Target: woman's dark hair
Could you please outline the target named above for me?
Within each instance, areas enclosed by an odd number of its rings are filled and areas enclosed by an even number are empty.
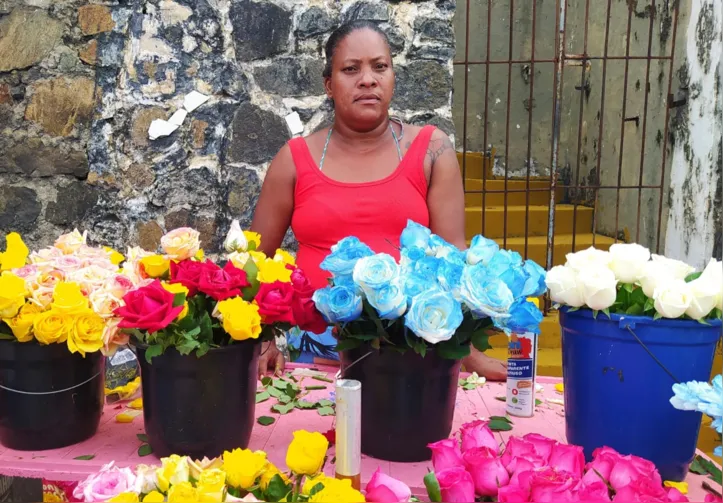
[[[376,23],[366,20],[354,20],[343,24],[332,33],[326,43],[325,48],[326,65],[323,72],[323,77],[327,78],[331,76],[332,70],[332,60],[338,46],[347,36],[356,31],[364,29],[369,29],[379,34],[384,40],[388,47],[390,47],[388,36]]]

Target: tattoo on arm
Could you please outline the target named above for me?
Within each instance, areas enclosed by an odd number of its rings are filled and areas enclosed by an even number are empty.
[[[440,138],[432,139],[429,144],[427,151],[426,157],[430,160],[431,165],[434,165],[437,160],[448,150],[454,150],[454,146],[448,137],[445,135]]]

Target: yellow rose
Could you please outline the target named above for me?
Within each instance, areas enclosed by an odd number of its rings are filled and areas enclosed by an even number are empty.
[[[136,503],[140,502],[138,493],[132,492],[123,492],[108,500],[109,502],[126,503]]]
[[[86,244],[87,234],[87,230],[82,234],[75,228],[73,232],[62,235],[55,241],[54,246],[60,250],[65,254],[72,254]]]
[[[26,265],[27,259],[29,254],[29,250],[18,233],[12,232],[6,235],[6,251],[0,254],[0,271],[4,271],[17,268],[20,268]]]
[[[195,256],[200,249],[199,232],[191,228],[185,227],[181,227],[173,230],[164,235],[161,239],[161,245],[166,255],[171,259],[177,261],[185,260]]]
[[[197,480],[200,478],[200,474],[205,470],[216,469],[222,468],[223,464],[222,458],[218,457],[210,459],[206,457],[202,460],[193,460],[189,459],[188,463],[190,468],[190,476]]]
[[[166,500],[165,499],[164,495],[157,491],[153,491],[149,493],[142,499],[143,503],[162,503]]]
[[[287,283],[291,281],[291,270],[287,268],[285,263],[271,259],[267,259],[260,263],[256,263],[259,270],[257,277],[257,280],[262,283],[272,283],[276,281],[287,282]]]
[[[183,293],[188,297],[189,292],[188,288],[179,283],[175,283],[171,284],[163,282],[162,287],[166,290],[174,294]],[[176,320],[182,320],[188,314],[189,306],[187,301],[184,301],[183,311],[177,316]]]
[[[261,242],[261,238],[260,234],[255,232],[249,231],[243,231],[244,236],[248,244],[248,250],[257,250],[260,246]]]
[[[326,479],[328,478],[324,473],[320,473],[315,476],[309,476],[305,477],[303,487],[302,485],[301,494],[308,496],[313,488],[318,484],[324,484]]]
[[[214,503],[223,501],[223,493],[225,485],[226,473],[220,469],[207,469],[201,473],[197,483],[197,487],[200,499],[201,502]]]
[[[203,261],[205,256],[205,253],[203,249],[199,249],[194,256],[194,259],[198,261]]]
[[[0,274],[0,318],[14,318],[25,303],[25,298],[27,291],[25,280],[9,272],[4,272]]]
[[[304,430],[300,430],[293,433],[294,438],[288,448],[286,456],[286,464],[296,475],[316,475],[322,468],[329,445],[327,440],[320,432],[315,432],[311,433]]]
[[[52,309],[36,315],[33,321],[33,329],[35,337],[41,344],[63,343],[67,341],[69,331],[72,327],[73,320],[71,315]]]
[[[247,449],[234,449],[232,452],[226,451],[223,454],[223,469],[226,473],[227,479],[226,481],[229,486],[234,488],[249,489],[254,485],[259,476],[261,476],[268,463],[266,455],[263,451],[257,451],[253,452]]]
[[[71,353],[79,352],[83,357],[87,353],[95,352],[101,349],[104,344],[103,336],[105,328],[105,322],[103,318],[92,310],[89,309],[81,313],[75,315],[74,323],[68,335],[68,347]]]
[[[170,260],[162,255],[151,255],[141,259],[140,262],[147,275],[152,278],[159,278],[168,273],[170,266]]]
[[[161,459],[162,466],[156,470],[156,474],[159,488],[162,492],[168,491],[169,486],[189,481],[189,467],[188,458],[175,455],[171,455],[170,457]]]
[[[109,255],[109,259],[113,265],[118,265],[124,261],[125,257],[120,253],[114,249],[105,245],[102,250],[106,251]]]
[[[268,466],[262,476],[260,481],[260,485],[263,490],[266,490],[271,481],[275,475],[279,475],[286,484],[292,483],[289,479],[284,473],[280,472],[276,466],[269,462]]]
[[[190,482],[187,481],[172,485],[168,493],[168,503],[193,503],[199,501],[198,492]]]
[[[277,249],[275,254],[273,258],[274,261],[281,262],[288,265],[296,266],[295,258],[288,252],[282,249]]]
[[[233,252],[228,255],[228,260],[230,260],[234,266],[242,270],[251,256],[249,252]]]
[[[43,310],[38,306],[32,302],[28,302],[20,309],[18,314],[13,318],[5,320],[16,338],[20,342],[28,342],[33,339],[32,328],[35,317]]]
[[[325,488],[309,498],[309,502],[316,503],[360,503],[365,502],[365,498],[362,493],[352,488],[351,481],[347,479],[343,480],[332,478],[326,478],[323,482]]]
[[[67,282],[60,282],[55,287],[53,293],[53,299],[51,308],[59,312],[70,314],[75,314],[86,311],[89,307],[89,299],[83,295],[80,287],[77,283]]]
[[[261,333],[261,319],[258,306],[248,302],[239,297],[235,297],[218,302],[217,309],[221,316],[223,329],[235,340],[257,339]]]

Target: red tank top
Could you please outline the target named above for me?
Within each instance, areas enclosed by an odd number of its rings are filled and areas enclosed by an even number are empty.
[[[330,252],[331,247],[345,237],[353,235],[365,243],[376,253],[387,253],[399,260],[399,238],[409,219],[429,227],[429,215],[427,203],[427,182],[424,170],[424,161],[434,126],[423,127],[414,140],[395,171],[383,179],[361,183],[348,183],[336,181],[325,175],[313,158],[304,137],[290,140],[289,144],[296,170],[295,200],[291,226],[299,245],[296,264],[303,269],[316,289],[327,286],[330,274],[320,269],[319,265]]]

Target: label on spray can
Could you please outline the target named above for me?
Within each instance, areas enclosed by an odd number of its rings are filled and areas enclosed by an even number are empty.
[[[511,334],[508,343],[508,362],[506,408],[508,414],[521,417],[530,417],[534,415],[535,401],[535,391],[537,364],[537,353],[538,335],[531,333]]]

